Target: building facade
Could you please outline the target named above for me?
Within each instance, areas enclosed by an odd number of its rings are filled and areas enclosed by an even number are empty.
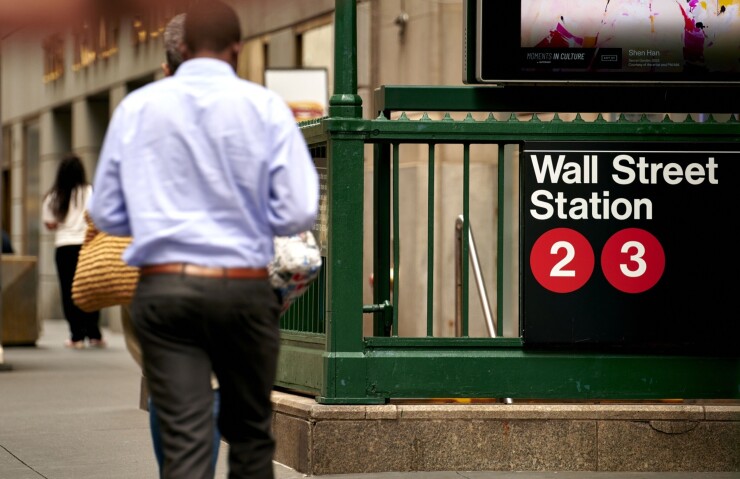
[[[167,21],[179,11],[171,5],[119,16],[102,16],[42,32],[18,30],[4,34],[0,44],[0,116],[2,123],[2,225],[10,234],[17,252],[38,257],[39,289],[39,314],[42,319],[62,317],[54,259],[53,236],[43,228],[40,218],[41,200],[53,181],[58,162],[66,152],[76,152],[83,160],[91,179],[112,110],[128,92],[162,77],[160,66],[164,59],[162,32]],[[363,103],[363,117],[377,117],[372,92],[383,84],[462,85],[463,0],[359,0],[357,4],[357,41],[358,93]],[[328,97],[332,95],[334,71],[334,0],[230,0],[240,15],[245,40],[238,71],[239,76],[263,84],[267,69],[326,69]],[[459,152],[439,152],[437,180],[441,191],[455,193],[452,201],[438,202],[435,214],[449,216],[449,234],[441,235],[441,244],[434,249],[438,275],[446,280],[435,281],[435,311],[444,311],[435,327],[439,335],[454,335],[454,272],[454,220],[460,212],[455,164],[460,162]],[[399,174],[406,187],[401,200],[405,217],[412,218],[425,201],[427,164],[406,153]],[[476,165],[477,206],[486,211],[493,209],[495,194],[496,154],[488,155]],[[488,245],[480,254],[486,276],[494,277],[496,248],[495,217],[476,227],[477,242]],[[406,281],[413,282],[412,288],[424,291],[427,278],[413,274],[414,264],[425,259],[425,248],[416,248],[413,255],[405,255]],[[405,220],[403,230],[419,244],[425,244],[425,225]],[[402,311],[423,309],[427,299],[406,295]],[[366,154],[366,191],[372,191],[372,152]],[[401,335],[425,335],[425,325],[411,326],[407,320]],[[471,320],[471,335],[485,335],[485,325],[481,317]],[[118,307],[104,312],[104,318],[117,321]],[[369,279],[373,261],[366,257],[363,275]],[[364,296],[372,302],[371,281],[366,282]],[[365,212],[365,225],[372,221],[370,211]],[[421,113],[408,112],[410,117],[421,117]]]

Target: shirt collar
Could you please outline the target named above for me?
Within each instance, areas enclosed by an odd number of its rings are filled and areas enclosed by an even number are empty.
[[[204,74],[209,75],[217,74],[218,75],[225,75],[236,76],[236,73],[230,64],[222,60],[211,58],[194,58],[184,62],[180,65],[175,73],[175,76],[192,75],[199,76]]]

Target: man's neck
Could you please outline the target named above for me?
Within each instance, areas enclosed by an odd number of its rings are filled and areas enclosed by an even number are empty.
[[[232,68],[236,69],[236,59],[235,59],[231,49],[226,49],[222,51],[217,52],[212,50],[203,49],[193,53],[191,58],[210,58],[220,60],[230,64]]]

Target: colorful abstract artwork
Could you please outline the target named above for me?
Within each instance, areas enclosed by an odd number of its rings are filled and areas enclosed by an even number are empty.
[[[682,72],[686,71],[733,72],[740,71],[740,0],[521,0],[521,47],[535,49],[600,49],[617,53],[618,64],[594,63],[587,65],[592,69],[615,69],[626,71]],[[568,64],[563,62],[562,67],[567,68]],[[588,55],[583,58],[597,58]]]

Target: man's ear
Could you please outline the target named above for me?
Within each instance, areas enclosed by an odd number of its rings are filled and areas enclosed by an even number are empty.
[[[186,44],[183,42],[181,42],[178,47],[178,49],[184,61],[192,58],[191,52],[188,48]]]
[[[238,58],[241,51],[242,43],[240,42],[235,42],[237,43],[233,43],[230,50],[232,62],[231,62],[235,70],[236,70],[238,63]]]
[[[161,65],[162,73],[163,71],[164,76],[171,76],[172,72],[170,70],[169,65],[165,62],[164,61]]]

